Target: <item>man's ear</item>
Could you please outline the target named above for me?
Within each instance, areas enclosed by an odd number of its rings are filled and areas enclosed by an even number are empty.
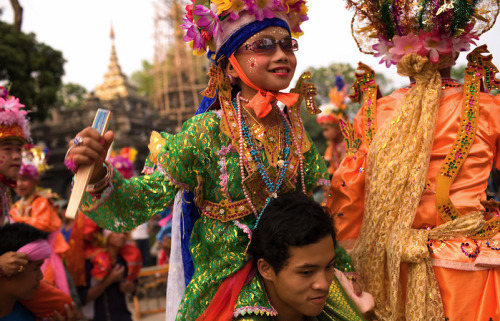
[[[232,78],[233,79],[237,79],[239,78],[237,73],[236,71],[229,60],[228,59],[225,70],[226,74]]]
[[[264,279],[270,281],[274,280],[275,273],[273,268],[265,259],[261,258],[257,261],[257,267],[258,271],[262,277]]]

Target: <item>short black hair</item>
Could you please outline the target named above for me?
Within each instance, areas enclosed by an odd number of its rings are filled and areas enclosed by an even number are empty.
[[[335,234],[333,225],[333,221],[327,209],[305,195],[300,190],[281,194],[270,202],[262,215],[257,227],[254,231],[249,249],[251,255],[255,262],[261,258],[265,259],[273,268],[277,274],[282,269],[289,257],[289,246],[298,247],[305,246],[316,243],[326,236],[331,235],[335,245]]]
[[[8,224],[0,228],[0,255],[11,251],[15,252],[22,247],[27,244],[40,239],[45,239],[46,241],[48,237],[48,233],[41,231],[30,225],[23,223],[15,223],[11,224]]]

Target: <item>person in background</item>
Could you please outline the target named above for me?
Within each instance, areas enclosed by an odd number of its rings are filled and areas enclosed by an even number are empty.
[[[346,148],[346,144],[343,137],[340,126],[339,119],[348,120],[346,112],[346,106],[347,92],[344,79],[341,75],[337,75],[335,81],[335,87],[332,88],[329,94],[330,103],[326,104],[320,106],[321,113],[317,115],[316,121],[322,128],[324,137],[327,142],[327,148],[324,155],[324,159],[328,167],[328,172],[331,178],[345,155]]]
[[[324,159],[328,167],[328,173],[331,179],[335,171],[339,166],[345,155],[346,149],[346,143],[341,131],[340,120],[347,121],[348,117],[346,113],[346,106],[347,92],[344,79],[341,75],[337,75],[335,81],[335,87],[332,88],[329,94],[330,103],[321,105],[320,107],[321,113],[317,115],[316,121],[321,127],[323,131],[323,136],[327,143],[327,147],[323,156]],[[328,198],[329,190],[329,186],[322,186],[323,194],[322,204],[325,205]]]
[[[31,225],[40,230],[51,233],[48,240],[52,250],[50,259],[46,261],[42,267],[45,281],[56,286],[63,291],[68,294],[70,293],[62,258],[69,249],[69,246],[61,232],[62,221],[59,215],[59,208],[56,200],[60,197],[49,189],[39,187],[42,173],[48,168],[47,163],[47,150],[37,146],[29,145],[25,145],[23,152],[23,161],[20,170],[15,190],[17,195],[21,197],[10,209],[10,215],[13,221],[26,223]]]
[[[47,240],[48,234],[24,223],[14,223],[0,227],[0,255],[8,253],[22,253],[26,258],[26,262],[23,269],[14,275],[0,275],[0,321],[15,321],[19,320],[28,321],[35,321],[35,316],[21,302],[24,300],[32,300],[42,282],[42,276],[41,267],[45,259],[49,257],[51,250]],[[64,308],[67,316],[63,317],[58,311],[54,312],[55,316],[52,320],[76,320],[78,313],[74,304],[69,305],[65,304]]]
[[[68,269],[73,277],[80,299],[84,316],[90,320],[131,320],[131,316],[126,303],[126,295],[132,293],[135,289],[135,285],[142,265],[141,254],[133,242],[126,233],[116,233],[100,228],[89,218],[79,211],[74,223],[70,239],[72,248],[67,257]]]
[[[12,223],[9,213],[11,205],[11,189],[16,187],[18,177],[22,162],[22,146],[31,139],[30,134],[28,120],[26,117],[27,112],[22,109],[24,107],[17,98],[11,96],[5,88],[0,86],[0,206],[0,227],[6,224]],[[60,313],[65,313],[64,305],[70,305],[72,301],[70,296],[45,282],[40,282],[38,290],[33,298],[29,300],[23,301],[23,305],[38,318],[50,317],[54,316],[55,309]],[[10,251],[5,253],[0,254],[0,276],[15,275],[22,272],[28,263],[28,257],[23,253],[19,253]]]

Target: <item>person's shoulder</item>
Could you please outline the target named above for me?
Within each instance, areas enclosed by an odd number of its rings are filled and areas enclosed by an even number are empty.
[[[220,111],[215,110],[217,111],[208,111],[204,113],[199,114],[192,117],[184,123],[182,130],[192,127],[201,127],[199,126],[207,127],[211,127],[218,126],[220,122]]]

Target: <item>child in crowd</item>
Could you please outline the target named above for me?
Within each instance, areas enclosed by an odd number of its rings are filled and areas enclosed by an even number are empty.
[[[66,293],[70,293],[62,258],[63,255],[69,250],[69,246],[61,232],[62,221],[59,215],[59,208],[56,201],[59,197],[50,190],[39,187],[41,180],[41,174],[47,169],[46,159],[47,151],[41,147],[30,145],[25,145],[23,152],[23,161],[20,170],[15,191],[17,195],[21,197],[10,209],[10,216],[14,222],[21,222],[29,224],[42,231],[51,233],[48,240],[52,250],[50,258],[46,261],[42,267],[44,275],[44,280],[51,284],[55,285]]]
[[[48,234],[24,223],[14,223],[0,227],[0,255],[8,253],[17,253],[22,254],[26,258],[26,262],[23,266],[24,268],[13,275],[8,275],[0,276],[0,321],[13,321],[17,320],[30,321],[35,321],[35,316],[20,302],[23,300],[32,300],[39,288],[43,276],[41,271],[41,267],[45,259],[49,257],[51,250],[47,240]],[[63,317],[58,311],[54,312],[55,316],[55,320],[76,320],[77,313],[75,304],[65,304],[64,308],[67,316]]]
[[[6,89],[0,86],[0,202],[1,206],[0,213],[0,226],[13,222],[9,215],[9,209],[11,205],[11,189],[16,187],[18,177],[22,162],[22,147],[30,138],[27,115],[26,111],[22,110],[23,105],[19,103],[19,99],[9,95]],[[38,290],[33,298],[29,300],[23,301],[23,305],[37,317],[47,317],[54,316],[54,310],[64,314],[64,305],[72,302],[70,296],[45,282],[40,282]],[[22,253],[9,251],[5,253],[0,253],[0,278],[8,276],[14,276],[22,272],[29,262],[28,256]]]
[[[153,132],[144,176],[125,180],[107,164],[103,164],[103,158],[113,139],[113,132],[107,132],[102,136],[90,127],[81,131],[70,144],[65,162],[73,168],[94,163],[95,169],[82,204],[83,211],[100,225],[114,231],[129,230],[146,221],[173,203],[178,190],[193,191],[194,199],[185,203],[189,210],[183,210],[183,219],[176,219],[174,206],[174,229],[181,229],[179,224],[194,223],[183,226],[181,238],[185,243],[172,245],[173,250],[183,245],[182,259],[170,260],[171,271],[183,271],[181,275],[169,279],[185,279],[187,286],[177,290],[183,297],[182,303],[168,311],[170,319],[177,312],[177,320],[213,320],[216,316],[222,320],[258,318],[262,315],[274,316],[278,313],[269,303],[260,278],[251,275],[252,265],[245,253],[261,215],[270,202],[280,194],[297,189],[310,196],[317,185],[328,184],[328,174],[324,162],[303,127],[299,109],[303,98],[311,114],[318,112],[313,102],[314,87],[306,82],[307,74],[301,77],[292,93],[279,92],[288,87],[293,78],[297,62],[294,52],[299,48],[296,38],[302,34],[300,24],[307,19],[306,0],[280,0],[263,2],[219,1],[193,2],[188,5],[183,27],[187,30],[185,40],[191,43],[196,54],[208,51],[212,63],[208,88],[202,93],[205,97],[199,107],[198,114],[185,123],[180,133],[175,135]],[[344,292],[332,292],[328,297],[330,310],[351,308],[332,304]],[[284,104],[284,108],[278,107],[278,101]],[[169,292],[169,299],[175,297]]]

